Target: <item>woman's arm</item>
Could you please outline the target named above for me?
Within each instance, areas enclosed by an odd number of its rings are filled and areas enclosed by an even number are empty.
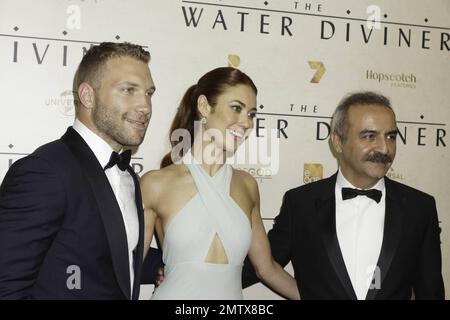
[[[151,172],[147,172],[141,179],[140,184],[143,202],[144,210],[144,222],[145,220],[144,229],[144,258],[145,258],[149,250],[152,241],[156,223],[158,217],[156,211],[154,210],[156,202],[156,198],[155,187],[155,181],[152,177]]]
[[[282,295],[290,299],[300,300],[300,296],[296,281],[292,276],[288,273],[273,259],[270,246],[260,214],[260,200],[258,187],[256,182],[252,177],[252,183],[250,184],[251,192],[254,202],[254,206],[251,213],[252,225],[252,241],[249,253],[249,257],[255,269],[257,276],[267,285]]]

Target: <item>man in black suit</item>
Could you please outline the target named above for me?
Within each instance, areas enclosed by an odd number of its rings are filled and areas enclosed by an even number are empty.
[[[290,190],[285,194],[280,213],[276,218],[273,228],[268,234],[274,258],[284,267],[291,260],[302,299],[411,299],[412,295],[417,299],[444,299],[444,289],[441,271],[441,255],[438,220],[434,197],[385,177],[395,157],[397,130],[395,115],[387,98],[372,92],[360,92],[348,96],[342,100],[333,115],[331,126],[331,143],[339,161],[339,171],[331,177]],[[243,279],[244,287],[257,281],[247,261]]]
[[[125,146],[138,146],[143,140],[151,115],[151,99],[155,89],[148,64],[151,55],[140,46],[127,43],[103,43],[89,49],[80,63],[74,82],[78,94],[75,122],[60,139],[42,146],[30,155],[14,163],[6,175],[0,189],[0,299],[138,299],[142,269],[144,228],[142,203],[138,179],[129,164],[130,150],[119,153]]]

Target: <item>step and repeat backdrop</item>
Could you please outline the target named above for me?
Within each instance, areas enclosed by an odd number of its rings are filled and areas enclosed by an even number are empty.
[[[328,142],[330,117],[339,100],[348,92],[359,90],[374,90],[389,96],[397,115],[399,132],[397,156],[388,177],[430,193],[436,198],[441,230],[444,281],[450,299],[450,162],[448,126],[450,119],[450,2],[446,0],[423,1],[399,0],[296,1],[286,0],[218,0],[196,1],[174,0],[45,0],[40,1],[0,0],[0,95],[1,99],[0,136],[0,181],[13,162],[30,153],[40,145],[60,137],[74,121],[72,83],[74,72],[85,51],[92,45],[105,41],[138,43],[146,47],[152,55],[150,65],[157,90],[153,100],[153,115],[146,138],[132,158],[134,170],[140,174],[158,167],[162,156],[169,150],[168,129],[182,94],[206,72],[216,67],[229,65],[241,69],[253,78],[258,88],[258,114],[249,144],[269,145],[268,162],[256,161],[240,162],[235,166],[251,173],[258,181],[261,194],[261,205],[265,226],[269,230],[279,209],[284,192],[291,188],[329,176],[337,171],[337,164],[331,153]],[[246,299],[282,299],[260,283],[243,291]],[[149,298],[152,286],[143,289],[142,298]]]

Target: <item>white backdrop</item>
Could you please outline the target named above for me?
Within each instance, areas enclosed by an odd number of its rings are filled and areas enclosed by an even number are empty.
[[[328,147],[326,123],[338,102],[346,92],[365,89],[378,91],[390,97],[397,115],[401,137],[398,142],[398,154],[389,176],[433,195],[436,199],[442,231],[443,271],[448,299],[450,295],[450,219],[449,180],[450,176],[447,128],[450,117],[449,99],[450,77],[450,2],[446,0],[423,1],[417,0],[388,0],[308,1],[273,0],[269,1],[235,0],[184,1],[180,0],[44,0],[38,1],[0,0],[0,95],[3,99],[0,120],[0,180],[12,162],[32,152],[37,146],[60,137],[73,121],[72,77],[85,49],[90,45],[104,41],[128,41],[147,46],[152,55],[151,68],[157,89],[150,128],[143,144],[133,158],[135,170],[140,173],[157,168],[161,158],[168,150],[168,129],[178,103],[184,91],[204,73],[216,67],[230,64],[241,69],[252,77],[259,88],[257,130],[284,128],[280,133],[280,169],[276,172],[253,165],[239,167],[255,175],[260,185],[262,214],[268,230],[278,212],[284,192],[292,187],[333,174],[337,167]],[[259,284],[245,290],[245,297],[255,299],[280,298]],[[152,288],[146,288],[141,297],[147,298]]]

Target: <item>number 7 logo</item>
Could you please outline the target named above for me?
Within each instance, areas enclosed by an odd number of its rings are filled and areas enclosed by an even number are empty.
[[[311,69],[316,70],[316,72],[310,82],[313,83],[319,83],[326,70],[323,63],[319,61],[308,61],[308,63]]]

